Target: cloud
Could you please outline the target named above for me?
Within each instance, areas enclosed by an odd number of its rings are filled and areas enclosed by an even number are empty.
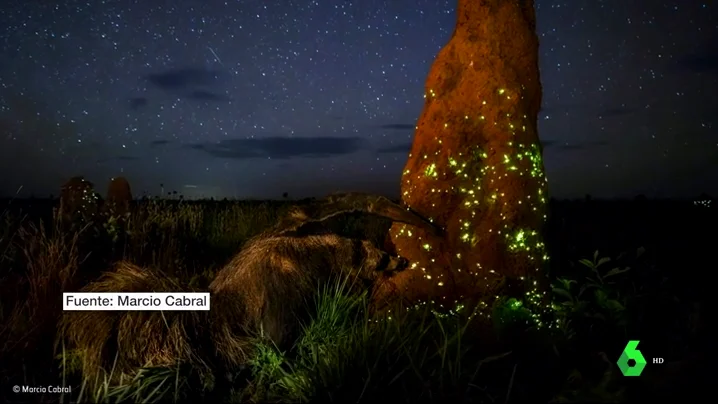
[[[691,72],[704,73],[718,73],[718,52],[712,49],[692,54],[686,55],[678,59],[678,67],[683,70]]]
[[[288,159],[297,157],[314,158],[320,158],[354,153],[365,148],[365,139],[358,137],[339,138],[335,137],[269,137],[265,138],[235,139],[224,140],[216,143],[202,143],[187,145],[192,149],[202,151],[216,158],[241,159],[271,158],[278,159]]]
[[[232,98],[224,94],[214,92],[205,90],[194,90],[184,95],[178,97],[194,101],[209,102],[228,102],[232,101]],[[137,110],[148,105],[150,101],[145,97],[135,97],[129,99],[130,109]]]
[[[227,102],[232,101],[230,97],[226,95],[212,92],[203,90],[195,90],[188,94],[186,98],[194,100],[202,101],[219,102]]]
[[[173,69],[147,75],[143,77],[150,85],[169,93],[174,97],[184,98],[188,100],[204,102],[231,102],[232,98],[220,91],[214,91],[209,88],[218,83],[221,79],[222,73],[219,71],[202,68],[190,67],[185,68]],[[136,110],[147,105],[149,101],[146,97],[140,96],[129,99],[131,108]]]
[[[169,140],[163,139],[158,139],[150,142],[150,146],[153,147],[164,146],[169,144],[170,142]]]
[[[621,116],[632,114],[638,109],[634,108],[622,106],[618,106],[620,107],[615,107],[607,108],[598,113],[599,118],[605,118]]]
[[[408,154],[411,150],[412,144],[411,142],[404,142],[406,143],[401,143],[385,147],[380,148],[375,151],[378,153],[386,154],[397,153],[404,153]]]
[[[145,97],[133,97],[128,100],[129,102],[130,108],[134,109],[138,109],[147,105],[149,100]]]
[[[381,129],[402,130],[414,130],[416,126],[415,124],[401,123],[393,123],[391,124],[387,124],[379,125],[380,130]]]
[[[158,73],[150,74],[144,77],[147,80],[153,85],[164,90],[174,90],[200,86],[206,86],[216,83],[220,77],[220,72],[201,68],[183,68],[181,69],[173,69]]]
[[[677,59],[674,65],[680,70],[685,72],[700,73],[707,73],[718,74],[718,36],[710,36],[700,42],[696,51],[685,54]]]
[[[134,162],[140,160],[138,157],[127,155],[119,155],[108,158],[106,158],[97,160],[97,163],[104,163],[112,161]]]
[[[543,117],[548,115],[548,116],[560,114],[564,114],[570,111],[573,111],[585,109],[589,106],[585,104],[575,103],[562,103],[564,104],[550,103],[542,105],[539,114],[539,120]]]
[[[545,149],[551,149],[563,151],[577,151],[584,150],[592,148],[601,147],[607,146],[609,143],[605,141],[576,142],[575,143],[565,142],[559,143],[551,140],[543,141],[542,140],[542,144]]]
[[[139,159],[138,157],[125,155],[118,155],[120,156],[116,156],[116,160],[121,161],[138,161]]]

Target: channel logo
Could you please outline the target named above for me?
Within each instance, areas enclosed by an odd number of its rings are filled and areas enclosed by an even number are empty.
[[[627,344],[617,362],[617,364],[624,376],[640,376],[644,369],[647,363],[641,351],[637,349],[640,340],[630,340]],[[654,362],[659,363],[663,362],[662,358],[654,358]],[[630,361],[634,361],[631,365]],[[660,359],[660,362],[656,361]]]

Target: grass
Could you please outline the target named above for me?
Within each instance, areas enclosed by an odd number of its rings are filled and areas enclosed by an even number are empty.
[[[446,400],[466,402],[469,397],[474,398],[469,402],[488,402],[491,398],[485,387],[480,386],[480,374],[484,365],[507,357],[510,353],[475,361],[470,359],[470,347],[464,337],[469,323],[455,318],[438,318],[429,311],[409,314],[405,317],[374,321],[366,316],[367,295],[357,297],[347,294],[341,282],[319,291],[316,317],[308,324],[293,350],[287,353],[280,352],[273,346],[260,343],[259,355],[251,364],[252,382],[244,391],[249,401],[258,402],[368,402],[387,398],[401,402],[415,402],[421,400]]]
[[[648,382],[632,383],[620,375],[615,362],[628,339],[655,333],[649,350],[661,345],[665,356],[677,361],[699,351],[697,312],[701,305],[692,300],[680,301],[660,274],[654,273],[637,250],[610,260],[597,254],[577,261],[578,267],[554,274],[553,289],[560,329],[547,332],[506,327],[506,323],[521,325],[522,313],[508,305],[495,308],[493,316],[499,338],[495,341],[477,337],[476,319],[469,314],[442,317],[428,309],[399,313],[385,319],[368,316],[368,295],[351,293],[344,278],[317,290],[315,314],[291,349],[282,351],[259,336],[254,343],[256,353],[246,368],[228,372],[218,367],[212,369],[185,362],[161,367],[151,363],[128,371],[117,366],[83,368],[83,352],[67,348],[56,335],[61,312],[61,292],[79,289],[122,258],[147,268],[161,270],[175,281],[195,288],[206,288],[216,271],[251,237],[270,225],[289,206],[285,203],[231,202],[200,202],[156,200],[136,203],[128,215],[77,219],[71,229],[59,222],[51,212],[6,209],[0,218],[0,373],[4,385],[46,386],[55,385],[71,387],[71,393],[18,396],[4,387],[0,397],[6,401],[145,402],[199,400],[233,402],[368,402],[387,399],[398,402],[447,401],[473,403],[516,402],[622,402],[646,392]],[[380,245],[390,223],[351,216],[329,224],[339,234],[365,237]]]

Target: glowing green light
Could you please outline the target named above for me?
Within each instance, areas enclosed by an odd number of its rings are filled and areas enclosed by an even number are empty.
[[[536,230],[528,227],[519,228],[510,213],[520,205],[519,210],[533,214],[535,219],[546,221],[544,210],[547,201],[545,189],[547,185],[539,143],[521,143],[516,136],[520,134],[518,128],[525,132],[529,123],[533,129],[535,123],[520,120],[528,118],[526,114],[503,113],[499,120],[488,122],[485,115],[462,114],[464,120],[480,120],[482,125],[492,125],[497,128],[503,128],[511,138],[502,148],[496,148],[492,143],[472,146],[470,153],[455,152],[454,156],[448,157],[448,167],[440,167],[432,163],[424,169],[425,176],[435,178],[441,175],[448,183],[432,187],[431,192],[460,195],[463,217],[459,219],[460,241],[470,244],[462,248],[472,249],[482,238],[472,230],[472,226],[485,215],[498,215],[499,226],[484,231],[501,236],[505,251],[520,255],[539,271],[541,264],[548,259],[542,239]],[[546,292],[541,290],[536,281],[527,277],[520,277],[526,284],[525,296],[510,303],[511,308],[527,310],[537,327],[552,327],[553,323],[547,323],[541,318],[554,310],[552,305],[546,303]],[[521,196],[517,199],[503,188],[503,183],[513,177],[531,178],[535,180],[536,190],[533,194]],[[406,169],[404,181],[407,186],[403,192],[405,202],[411,200],[413,190],[418,188],[411,182],[422,177],[411,174]],[[411,267],[423,269],[425,278],[431,280],[433,258],[427,257],[424,262],[412,262]],[[487,274],[498,277],[502,274],[489,268],[483,269],[478,262],[475,269],[472,264],[467,273],[483,277]],[[440,145],[435,153],[421,156],[429,162],[440,159],[445,149],[438,135],[434,140]],[[505,88],[497,89],[502,101],[511,98]],[[475,314],[489,318],[488,303]],[[442,275],[434,275],[435,286],[443,286]],[[428,304],[436,304],[446,309],[441,302],[426,301],[418,303],[416,307]],[[450,136],[451,122],[444,122],[446,136]],[[403,237],[413,237],[410,232],[402,230],[398,234]],[[452,312],[458,312],[463,306],[457,301]],[[417,241],[421,247],[428,251],[431,245]],[[429,97],[437,97],[433,90],[426,90]],[[466,272],[468,268],[454,268],[458,272]],[[491,208],[486,209],[480,205],[491,204]],[[487,105],[487,100],[482,100],[480,105]],[[456,256],[460,260],[462,255],[457,251]]]
[[[425,175],[428,177],[437,177],[438,175],[436,169],[436,165],[435,163],[431,163],[425,170]]]

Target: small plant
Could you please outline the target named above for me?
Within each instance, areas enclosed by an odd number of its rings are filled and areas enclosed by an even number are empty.
[[[129,212],[122,215],[111,214],[106,218],[102,224],[105,231],[112,241],[113,243],[117,243],[121,236],[126,235],[130,236],[131,232],[127,228],[127,221],[129,218],[130,214]]]
[[[589,272],[575,278],[559,278],[552,286],[553,293],[564,314],[571,317],[585,317],[608,321],[613,321],[615,325],[624,325],[626,320],[625,312],[627,299],[617,286],[621,275],[629,271],[631,267],[610,266],[611,258],[607,257],[599,257],[599,252],[595,251],[592,259],[580,259],[579,264]],[[639,255],[643,251],[639,249]]]
[[[550,403],[610,403],[623,402],[626,394],[626,389],[618,383],[622,377],[617,370],[615,363],[609,359],[604,353],[601,353],[600,358],[603,371],[598,381],[586,380],[583,374],[577,370],[571,372],[561,392],[552,399]]]
[[[557,354],[570,352],[564,356],[572,369],[563,388],[552,402],[570,403],[587,402],[617,402],[622,400],[625,392],[618,382],[620,378],[615,363],[607,359],[606,350],[616,343],[625,343],[629,314],[627,307],[633,295],[629,292],[631,283],[626,275],[632,268],[620,265],[609,257],[600,257],[599,252],[595,251],[592,258],[579,260],[578,273],[573,277],[558,278],[552,286],[553,292],[564,340],[555,347]],[[587,366],[591,368],[601,367],[606,369],[598,374],[588,371]],[[642,248],[637,250],[636,258],[645,252]]]

